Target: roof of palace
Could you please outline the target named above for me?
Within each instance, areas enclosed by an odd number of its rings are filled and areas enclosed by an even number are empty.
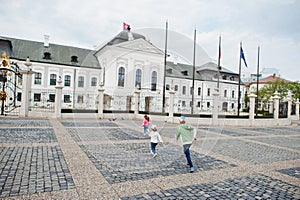
[[[81,48],[50,43],[45,47],[44,42],[40,42],[21,39],[12,38],[0,36],[0,50],[1,52],[5,51],[10,58],[21,60],[25,60],[28,56],[32,62],[37,62],[53,64],[75,66],[93,68],[100,68],[100,64],[94,54],[95,50]]]
[[[193,66],[188,64],[177,63],[171,62],[167,62],[166,72],[166,76],[175,78],[192,79],[193,77]],[[208,81],[213,80],[213,75],[215,75],[218,71],[218,65],[212,62],[208,62],[200,66],[195,66],[195,79],[197,80],[201,80]],[[225,74],[233,75],[237,76],[239,75],[223,67],[221,67],[220,73],[224,75]]]

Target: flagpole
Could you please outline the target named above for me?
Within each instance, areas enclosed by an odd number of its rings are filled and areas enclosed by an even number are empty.
[[[196,28],[194,31],[194,45],[193,60],[193,70],[192,75],[193,73],[192,84],[192,101],[191,110],[191,114],[193,114],[194,110],[194,92],[195,76],[195,60],[196,54],[195,56],[196,50]]]
[[[240,49],[239,64],[239,73],[238,88],[238,107],[237,114],[239,117],[240,113],[240,106],[241,108],[240,104],[241,92],[240,92],[241,76],[241,56],[242,42],[240,42]]]
[[[162,112],[165,113],[165,103],[166,105],[165,98],[165,93],[166,87],[165,89],[166,85],[165,87],[166,81],[166,73],[167,57],[167,45],[168,29],[168,21],[166,21],[166,25],[165,38],[165,46],[164,61],[164,70],[163,85],[163,99]]]
[[[259,90],[259,66],[260,52],[260,46],[258,46],[258,53],[257,68],[257,79],[256,86],[257,84],[256,89],[256,96],[257,94],[256,101],[256,116],[258,116],[258,104]]]
[[[217,87],[219,93],[219,83],[220,73],[221,67],[220,66],[221,52],[221,34],[219,37],[219,48],[218,63],[218,72]]]

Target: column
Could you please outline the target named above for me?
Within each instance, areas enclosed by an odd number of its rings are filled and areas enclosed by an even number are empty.
[[[55,89],[56,94],[55,95],[55,117],[59,119],[61,118],[62,98],[62,90],[63,86],[62,85],[62,80],[60,75],[59,78],[56,84]]]
[[[217,90],[215,90],[213,94],[213,106],[212,121],[212,125],[213,125],[217,126],[218,124],[218,111],[219,105],[218,107],[219,101],[219,91]]]
[[[291,118],[292,108],[292,95],[291,91],[288,91],[287,99],[288,105],[287,118],[290,119]]]
[[[104,88],[102,83],[100,83],[98,90],[98,119],[103,119],[104,117],[103,111],[104,109]]]
[[[255,110],[255,98],[258,96],[252,93],[249,95],[250,104],[249,107],[249,118],[250,120],[254,120]]]
[[[135,91],[134,92],[134,118],[137,119],[139,112],[139,100],[141,91],[139,87],[140,86],[136,87]]]
[[[175,92],[171,87],[171,90],[169,92],[170,96],[169,109],[169,121],[172,122],[173,122],[174,110],[174,96]]]
[[[272,97],[269,101],[269,112],[270,114],[273,113],[273,101]]]
[[[299,107],[300,101],[299,103],[299,98],[298,98],[295,103],[296,105],[296,120],[299,120]]]
[[[25,63],[24,64],[26,65],[27,69],[23,70],[19,70],[22,75],[22,89],[21,104],[20,113],[20,117],[28,117],[29,112],[30,96],[31,87],[32,81],[32,74],[34,74],[34,72],[31,67],[32,63],[30,62],[29,58],[27,58]]]
[[[277,91],[273,94],[276,96],[273,97],[274,103],[274,119],[277,120],[279,119],[279,101],[280,97],[278,96],[279,94]]]

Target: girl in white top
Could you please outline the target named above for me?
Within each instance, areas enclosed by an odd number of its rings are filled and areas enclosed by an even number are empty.
[[[152,125],[151,128],[151,132],[148,132],[149,137],[150,135],[151,141],[150,139],[151,145],[151,153],[153,154],[153,158],[157,156],[156,147],[158,143],[159,142],[163,143],[162,139],[158,131],[157,132],[157,128],[156,125]]]

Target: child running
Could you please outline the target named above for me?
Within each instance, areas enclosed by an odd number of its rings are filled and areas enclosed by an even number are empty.
[[[156,125],[152,125],[151,127],[151,131],[147,134],[150,136],[151,140],[150,139],[151,145],[151,152],[153,156],[154,159],[157,155],[156,147],[158,143],[159,142],[163,143],[162,139],[158,131],[157,132],[157,128]]]
[[[146,135],[148,131],[150,123],[150,118],[146,115],[145,114],[142,126],[144,127],[144,135]]]

